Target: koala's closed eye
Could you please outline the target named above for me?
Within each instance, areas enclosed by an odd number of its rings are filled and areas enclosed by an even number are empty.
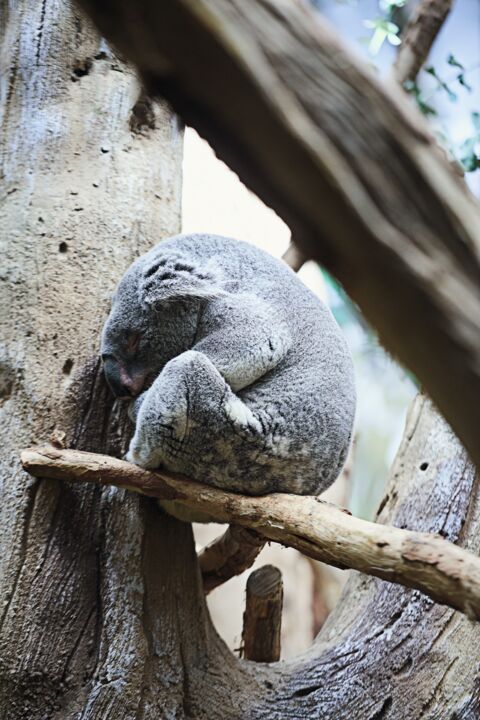
[[[130,353],[135,353],[138,349],[141,337],[140,333],[132,333],[128,335],[127,342],[127,351]]]
[[[158,278],[160,281],[173,279],[176,277],[175,273],[168,270],[164,271]]]

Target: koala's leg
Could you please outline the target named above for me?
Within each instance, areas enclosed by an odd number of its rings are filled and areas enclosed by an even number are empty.
[[[217,473],[230,470],[226,464],[245,441],[261,434],[262,426],[251,411],[234,393],[210,360],[202,353],[195,351],[187,351],[169,362],[137,405],[136,430],[126,459],[144,468],[157,468],[162,466],[168,469],[188,474],[200,480],[214,467]]]

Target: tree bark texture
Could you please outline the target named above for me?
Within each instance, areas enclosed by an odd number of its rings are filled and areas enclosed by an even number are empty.
[[[251,566],[265,545],[265,539],[255,531],[238,525],[230,524],[223,534],[208,545],[199,553],[198,560],[205,592],[207,594],[231,578],[242,573]]]
[[[436,146],[425,123],[399,88],[383,86],[339,41],[327,26],[316,19],[303,3],[286,0],[114,0],[79,0],[107,35],[138,68],[150,90],[168,97],[182,116],[204,136],[242,179],[286,220],[301,251],[320,261],[338,278],[380,334],[383,344],[417,376],[479,465],[480,389],[480,210]]]

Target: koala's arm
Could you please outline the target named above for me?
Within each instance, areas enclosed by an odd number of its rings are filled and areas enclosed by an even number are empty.
[[[202,353],[208,357],[235,393],[250,385],[276,366],[285,356],[291,346],[292,341],[288,327],[278,311],[271,307],[263,300],[251,294],[245,294],[223,296],[208,303],[199,324],[198,339],[192,349]]]

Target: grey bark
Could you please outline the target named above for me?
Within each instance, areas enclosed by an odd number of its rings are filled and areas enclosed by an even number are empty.
[[[383,581],[353,575],[337,608],[308,654],[294,661],[262,668],[232,657],[214,631],[206,612],[190,527],[160,514],[154,505],[118,490],[68,486],[52,480],[34,481],[20,470],[19,450],[54,435],[68,446],[119,455],[125,446],[128,425],[110,400],[97,362],[98,334],[107,310],[109,293],[129,261],[161,236],[177,230],[179,219],[181,134],[176,120],[165,107],[155,107],[155,129],[143,105],[131,116],[139,91],[132,71],[103,45],[85,21],[61,1],[22,2],[0,5],[3,68],[0,93],[2,174],[0,221],[2,230],[1,301],[2,340],[0,429],[2,436],[0,523],[0,715],[7,720],[107,720],[169,718],[378,718],[476,718],[480,712],[477,666],[478,628],[462,615]],[[410,420],[381,515],[383,520],[417,529],[438,531],[478,553],[479,484],[462,448],[431,406],[420,400]],[[155,59],[155,46],[144,47]]]

